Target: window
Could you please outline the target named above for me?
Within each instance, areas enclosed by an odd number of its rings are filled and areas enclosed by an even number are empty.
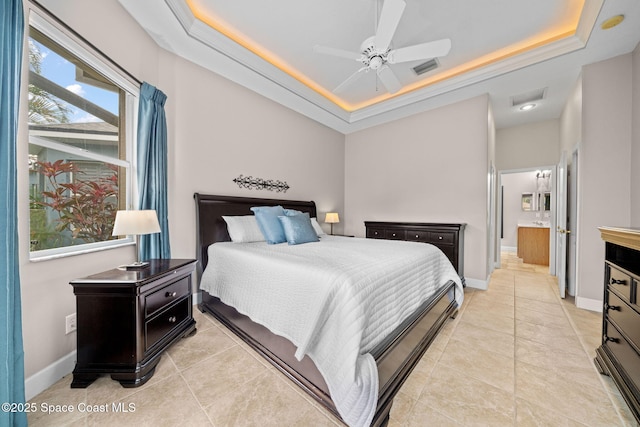
[[[116,211],[130,206],[132,168],[131,164],[136,105],[139,88],[130,82],[110,66],[80,40],[32,11],[28,44],[29,71],[28,106],[29,150],[30,249],[31,259],[43,259],[99,249],[130,242],[132,238],[112,237],[112,232]]]

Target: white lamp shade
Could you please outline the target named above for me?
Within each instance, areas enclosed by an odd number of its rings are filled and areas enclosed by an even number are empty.
[[[325,223],[339,223],[339,217],[338,213],[332,212],[327,212],[325,218]]]
[[[156,210],[122,210],[117,211],[112,235],[115,236],[152,234],[161,232]]]

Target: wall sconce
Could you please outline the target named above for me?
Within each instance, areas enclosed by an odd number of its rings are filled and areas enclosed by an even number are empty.
[[[141,235],[157,233],[161,232],[160,226],[158,220],[156,210],[121,210],[116,212],[116,216],[112,234],[114,236]],[[122,266],[125,269],[130,270],[146,268],[150,262],[141,262],[138,241],[136,237],[136,245],[137,261],[131,264]]]
[[[333,235],[333,224],[338,223],[340,222],[338,213],[334,212],[327,212],[325,218],[325,223],[327,223],[331,224],[331,230],[330,234]]]

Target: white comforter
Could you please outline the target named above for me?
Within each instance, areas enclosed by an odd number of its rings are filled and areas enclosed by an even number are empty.
[[[434,246],[420,243],[328,236],[323,236],[320,242],[291,246],[285,244],[269,245],[264,242],[250,243],[217,243],[210,246],[208,266],[202,275],[201,288],[277,334],[286,337],[297,347],[296,357],[300,360],[307,354],[312,359],[327,383],[332,399],[344,421],[351,426],[369,426],[377,405],[378,380],[376,363],[369,352],[449,279],[457,283],[456,299],[462,304],[463,293],[460,279],[444,254]]]

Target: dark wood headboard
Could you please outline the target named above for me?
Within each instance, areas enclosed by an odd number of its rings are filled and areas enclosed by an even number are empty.
[[[256,206],[275,206],[280,205],[284,208],[297,210],[309,213],[310,217],[316,217],[316,206],[314,201],[304,201],[269,199],[242,197],[210,195],[195,193],[194,197],[196,202],[196,255],[198,262],[197,272],[198,284],[202,273],[208,262],[208,246],[217,242],[230,241],[226,223],[221,216],[254,215],[250,208]]]

